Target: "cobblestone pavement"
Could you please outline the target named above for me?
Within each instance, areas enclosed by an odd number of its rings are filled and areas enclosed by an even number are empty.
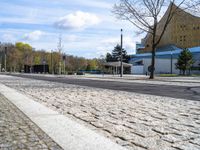
[[[131,150],[200,150],[200,101],[192,101],[181,99],[177,99],[165,97],[148,95],[118,91],[108,90],[72,85],[57,83],[13,77],[0,77],[0,82],[8,86],[16,89],[27,95],[32,97],[37,101],[57,111],[80,122],[94,130],[96,130],[100,133],[110,138],[121,145]]]
[[[0,94],[0,150],[61,150],[60,146],[59,146],[49,137],[31,121],[15,106]]]

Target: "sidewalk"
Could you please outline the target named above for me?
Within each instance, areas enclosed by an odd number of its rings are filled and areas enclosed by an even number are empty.
[[[37,102],[22,94],[17,92],[17,91],[2,84],[0,84],[0,134],[0,149],[36,149],[34,150],[43,149],[47,149],[58,150],[63,148],[65,150],[112,150],[110,149],[119,150],[126,150],[126,149],[106,138],[68,118],[62,115],[57,112],[50,109]]]
[[[33,150],[44,149],[42,150],[50,149],[61,150],[62,148],[57,144],[45,133],[36,125],[26,116],[14,105],[2,95],[0,93],[0,149],[3,150],[14,150],[21,149],[19,150],[26,149],[35,149]]]

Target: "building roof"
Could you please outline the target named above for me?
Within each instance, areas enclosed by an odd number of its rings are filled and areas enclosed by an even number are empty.
[[[119,61],[117,62],[108,62],[103,64],[104,66],[115,67],[120,67],[121,66],[121,62]],[[133,64],[125,63],[124,62],[122,63],[124,67],[131,67],[132,65]]]
[[[159,21],[157,25],[156,36],[159,40],[161,33],[162,33],[167,20],[170,14],[173,14],[172,18],[167,27],[157,47],[172,44],[182,48],[187,48],[196,46],[200,46],[200,42],[198,38],[200,34],[199,26],[200,22],[200,18],[198,13],[194,14],[190,13],[193,12],[189,9],[180,8],[173,3],[171,3],[167,9],[165,13]],[[147,33],[146,37],[140,41],[145,45],[145,49],[139,49],[138,53],[148,53],[152,48],[152,35],[149,33]],[[195,32],[194,30],[199,30]],[[194,42],[189,42],[192,41]]]
[[[174,59],[174,57],[179,57],[177,56],[181,53],[182,49],[178,48],[175,46],[172,45],[167,48],[169,50],[165,51],[161,50],[162,48],[161,49],[157,49],[156,56],[158,58],[169,58],[172,54]],[[134,61],[138,60],[137,61],[143,58],[149,58],[153,55],[150,53],[141,53],[143,54],[138,54],[132,55],[132,57],[130,61]],[[191,53],[193,53],[193,55],[196,53],[200,54],[200,46],[198,47],[196,47],[188,48]]]

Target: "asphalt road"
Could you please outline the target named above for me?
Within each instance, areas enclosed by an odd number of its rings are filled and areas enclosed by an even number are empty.
[[[192,100],[200,101],[200,86],[198,87],[177,86],[171,85],[157,85],[153,84],[137,83],[133,83],[114,81],[104,81],[85,79],[79,79],[65,78],[51,77],[41,76],[21,75],[12,75],[15,76],[27,78],[31,78],[33,79],[42,80],[56,82],[62,83],[79,85],[84,86],[99,88],[106,89],[117,90],[121,91],[134,92],[143,94],[147,94],[161,96],[165,96],[174,98],[178,98]]]

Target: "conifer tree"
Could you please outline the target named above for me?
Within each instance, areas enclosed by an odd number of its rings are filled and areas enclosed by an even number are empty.
[[[181,72],[182,70],[183,75],[185,75],[187,70],[190,70],[192,66],[194,63],[193,56],[191,52],[187,49],[183,49],[183,50],[180,54],[178,58],[178,60],[176,64],[176,68],[180,70]]]
[[[121,46],[118,44],[117,44],[112,52],[112,56],[115,62],[116,61],[120,61],[121,55]],[[122,49],[123,62],[128,62],[127,57],[127,53],[125,49]]]

